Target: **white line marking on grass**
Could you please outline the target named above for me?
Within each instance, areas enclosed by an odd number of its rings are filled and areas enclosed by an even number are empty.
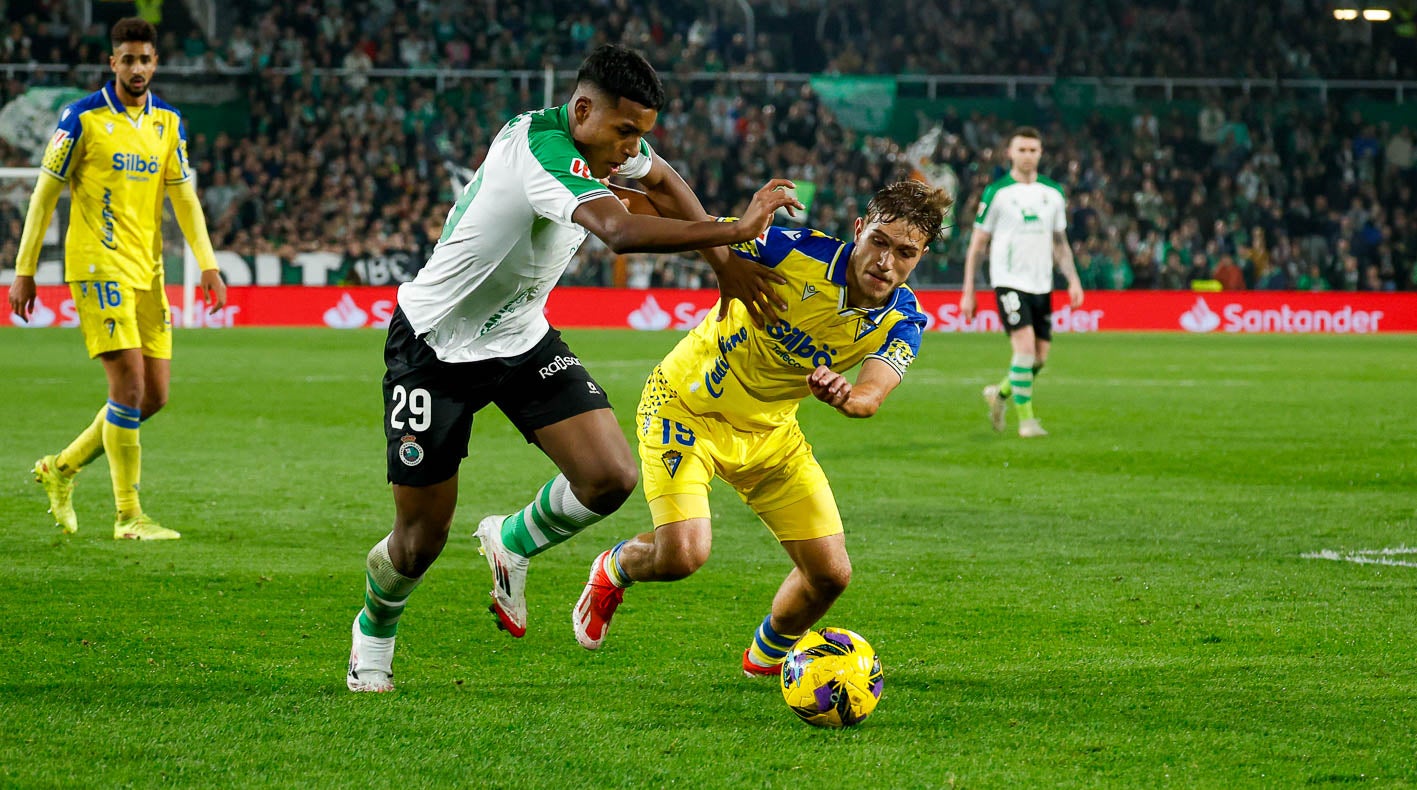
[[[1379,549],[1358,550],[1345,553],[1329,550],[1301,554],[1301,558],[1351,562],[1359,564],[1370,564],[1406,567],[1417,567],[1417,561],[1398,559],[1393,557],[1408,555],[1417,555],[1417,547],[1398,546]]]

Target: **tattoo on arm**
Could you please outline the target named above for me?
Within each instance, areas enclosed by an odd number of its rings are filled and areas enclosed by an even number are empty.
[[[1056,231],[1053,235],[1053,254],[1056,265],[1070,284],[1078,282],[1078,277],[1075,266],[1073,253],[1069,244],[1065,233]]]

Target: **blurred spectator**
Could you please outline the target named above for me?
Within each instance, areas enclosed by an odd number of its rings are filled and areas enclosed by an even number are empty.
[[[1213,272],[1213,278],[1221,283],[1223,289],[1232,291],[1245,290],[1246,284],[1243,273],[1231,255],[1223,254]]]
[[[164,30],[164,59],[241,73],[222,84],[244,90],[251,126],[239,135],[189,133],[215,243],[248,254],[327,250],[349,254],[427,253],[454,192],[449,165],[476,169],[498,129],[519,111],[540,106],[535,83],[466,77],[375,77],[376,68],[574,68],[587,49],[605,41],[624,41],[642,49],[664,74],[670,98],[650,143],[692,183],[710,213],[735,214],[764,180],[779,175],[813,183],[817,191],[809,222],[843,236],[875,189],[914,170],[899,141],[852,132],[806,84],[726,77],[764,70],[885,73],[1000,73],[1075,76],[1417,77],[1417,52],[1375,28],[1371,49],[1336,45],[1333,20],[1292,1],[1265,7],[1241,25],[1220,0],[1201,0],[1143,15],[1135,3],[1058,0],[1010,10],[955,2],[901,6],[860,2],[755,2],[761,34],[749,41],[736,12],[681,0],[521,1],[467,4],[370,2],[287,3],[237,0],[221,5],[228,23],[213,41],[187,29]],[[1310,94],[1198,92],[1198,116],[1138,96],[1135,111],[1116,118],[1067,112],[1061,86],[1029,88],[1018,107],[1046,125],[1044,172],[1062,184],[1071,208],[1069,234],[1093,288],[1177,288],[1234,270],[1256,287],[1417,288],[1417,173],[1411,129],[1384,125],[1352,108],[1301,103]],[[980,192],[1004,170],[1000,141],[1016,122],[966,101],[933,111],[941,127],[932,157],[958,181],[956,227],[916,272],[925,283],[957,275]],[[1,4],[0,61],[98,62],[107,46],[103,29],[41,20],[29,4]],[[639,281],[708,284],[706,269],[685,255],[670,267],[614,256],[588,242],[571,277],[596,285]],[[19,72],[0,86],[2,100],[32,85],[75,81],[71,74]],[[719,72],[724,80],[691,82],[677,74]],[[15,150],[0,146],[6,164],[28,164]],[[98,82],[81,76],[77,84],[92,91]]]

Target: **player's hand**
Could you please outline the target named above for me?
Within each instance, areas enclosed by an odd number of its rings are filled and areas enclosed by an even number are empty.
[[[1081,307],[1084,301],[1084,293],[1080,283],[1075,283],[1068,285],[1068,292],[1070,303],[1072,309],[1077,309]]]
[[[227,288],[217,269],[201,271],[200,288],[204,304],[208,307],[209,315],[214,315],[225,306],[227,299]]]
[[[973,321],[977,307],[975,294],[971,291],[964,291],[961,295],[959,304],[962,316],[968,321]]]
[[[761,329],[766,322],[776,322],[780,316],[780,311],[786,311],[788,306],[774,290],[775,285],[786,283],[786,278],[774,270],[755,263],[746,261],[730,260],[721,266],[715,267],[720,293],[717,321],[721,321],[727,316],[730,306],[730,301],[735,299],[743,303],[755,325]]]
[[[36,297],[36,288],[33,276],[16,275],[9,290],[9,302],[12,312],[27,323],[33,310]]]
[[[835,408],[839,408],[849,400],[852,390],[852,385],[845,377],[825,366],[819,366],[806,378],[813,395],[819,400]]]
[[[743,226],[743,232],[737,242],[745,242],[762,234],[770,225],[775,212],[780,208],[787,208],[790,216],[795,216],[792,209],[804,209],[803,205],[795,198],[795,183],[786,179],[773,179],[756,192],[747,209],[739,220],[739,224]]]

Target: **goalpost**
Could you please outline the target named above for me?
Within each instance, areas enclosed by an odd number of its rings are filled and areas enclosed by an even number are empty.
[[[201,303],[197,294],[200,272],[193,250],[182,235],[180,228],[165,202],[162,230],[164,248],[163,259],[168,284],[173,284],[172,275],[175,268],[181,273],[181,300],[172,306],[173,326],[189,327],[201,326]],[[64,238],[69,218],[69,194],[66,188],[61,196],[54,215],[45,231],[45,239],[40,255],[40,269],[37,273],[37,285],[58,285],[63,283]],[[30,193],[42,171],[35,167],[0,167],[0,201],[11,203],[23,218],[27,213]],[[5,271],[7,275],[3,284],[7,287],[13,276],[13,258],[0,262],[0,271]],[[19,239],[7,239],[8,230],[0,225],[0,247],[9,250],[11,240],[17,247]],[[181,262],[180,268],[172,266],[179,258]]]

